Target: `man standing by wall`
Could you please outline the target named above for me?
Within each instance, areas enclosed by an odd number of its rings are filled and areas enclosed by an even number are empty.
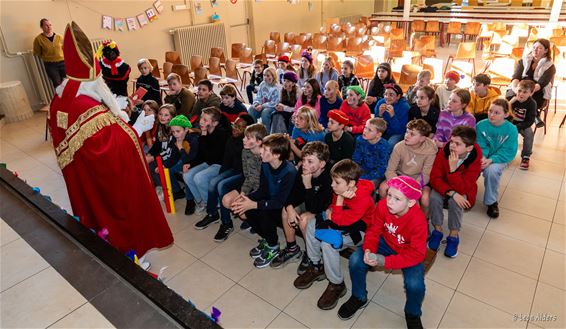
[[[63,37],[54,33],[51,22],[45,18],[40,19],[40,27],[42,28],[43,32],[34,39],[33,48],[34,55],[38,56],[43,60],[47,74],[55,89],[63,81],[66,76],[62,45],[63,47]]]

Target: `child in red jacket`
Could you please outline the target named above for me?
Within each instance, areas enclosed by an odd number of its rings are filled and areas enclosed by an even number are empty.
[[[357,311],[367,305],[368,301],[366,287],[366,278],[369,267],[382,266],[388,269],[401,269],[403,273],[406,302],[404,310],[408,329],[422,328],[420,317],[422,313],[421,306],[425,295],[424,268],[423,262],[426,254],[427,225],[426,220],[418,204],[418,200],[421,196],[421,186],[417,181],[408,176],[398,176],[387,181],[389,188],[387,192],[387,198],[379,201],[365,235],[363,247],[357,249],[349,258],[349,269],[352,282],[352,295],[348,301],[341,306],[338,312],[339,319],[347,320],[354,316]]]
[[[375,187],[371,181],[359,179],[362,171],[359,165],[349,159],[343,159],[335,164],[332,168],[330,174],[332,178],[333,199],[327,215],[316,215],[316,221],[311,220],[307,223],[305,240],[310,264],[305,272],[294,281],[294,286],[299,289],[309,288],[316,281],[321,281],[328,277],[329,283],[326,289],[318,301],[317,305],[320,309],[327,310],[334,308],[340,298],[344,296],[347,290],[345,285],[340,263],[340,257],[339,250],[361,244],[366,227],[370,220],[374,207],[372,195]]]
[[[443,237],[442,226],[444,218],[443,211],[444,203],[447,202],[448,208],[448,225],[450,232],[446,240],[445,256],[453,258],[457,256],[459,241],[458,234],[460,230],[463,213],[465,209],[470,209],[475,203],[477,191],[477,180],[481,171],[482,150],[476,142],[476,129],[465,126],[457,126],[453,128],[450,142],[437,154],[430,177],[430,184],[433,190],[430,195],[430,218],[434,227],[428,245],[430,249],[437,251]]]
[[[368,106],[364,101],[366,95],[362,88],[356,85],[347,87],[347,98],[342,103],[339,110],[347,115],[349,119],[349,123],[345,130],[349,132],[353,135],[362,135],[366,123],[371,117],[371,112]]]

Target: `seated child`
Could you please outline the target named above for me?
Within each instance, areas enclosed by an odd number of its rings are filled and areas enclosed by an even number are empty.
[[[228,132],[219,124],[223,116],[218,109],[214,107],[210,107],[202,110],[200,117],[200,123],[201,135],[198,139],[199,149],[196,158],[193,162],[183,165],[183,179],[187,188],[185,214],[190,215],[196,212],[199,213],[204,213],[208,197],[208,188],[210,180],[219,174],[223,158]]]
[[[331,170],[333,197],[328,214],[324,213],[318,216],[316,220],[307,221],[305,239],[310,263],[305,272],[297,277],[293,284],[297,289],[307,289],[316,281],[320,281],[327,278],[329,282],[327,288],[319,299],[317,305],[320,309],[327,310],[333,309],[337,304],[338,300],[346,294],[346,288],[340,264],[340,250],[349,247],[360,245],[363,241],[364,233],[370,221],[374,208],[374,203],[372,197],[374,186],[370,181],[360,179],[361,169],[356,163],[348,159],[344,159],[334,165]],[[332,239],[322,240],[321,232],[339,236]]]
[[[313,141],[324,141],[324,129],[317,119],[315,110],[306,106],[302,106],[296,113],[295,120],[295,126],[290,137],[291,147],[294,156],[299,159],[302,158],[302,154],[301,150],[306,143]]]
[[[477,122],[487,118],[488,114],[487,113],[492,101],[497,98],[501,96],[501,92],[499,88],[492,86],[490,86],[491,80],[490,76],[484,73],[480,73],[473,78],[473,89],[470,94],[471,96],[470,103],[468,107],[470,113],[473,114]]]
[[[293,67],[290,63],[290,60],[288,56],[284,55],[278,57],[277,64],[277,68],[276,73],[277,71],[278,82],[283,85],[283,76],[285,72],[290,71],[294,72],[295,71]]]
[[[272,113],[271,133],[289,133],[290,120],[295,110],[295,106],[299,97],[299,93],[297,84],[298,78],[295,72],[285,72],[283,75],[283,87],[281,90],[279,102],[275,107],[275,112]]]
[[[248,112],[256,121],[261,117],[261,123],[265,125],[268,131],[270,131],[271,123],[271,114],[275,111],[275,107],[279,102],[280,87],[277,81],[276,72],[274,68],[266,68],[263,73],[264,80],[259,85],[257,94],[255,100],[248,110]]]
[[[431,87],[433,90],[433,96],[431,97],[431,101],[434,100],[434,88],[432,88],[431,83],[432,72],[428,70],[423,70],[418,73],[417,77],[417,81],[414,85],[410,86],[407,92],[407,101],[411,106],[416,103],[417,91],[420,88],[427,87]]]
[[[322,69],[318,73],[316,77],[317,81],[318,81],[321,88],[321,92],[324,93],[325,89],[326,83],[330,81],[337,81],[338,77],[338,72],[335,67],[334,61],[331,57],[327,56],[324,60],[322,65]]]
[[[420,184],[412,178],[405,176],[399,176],[388,181],[388,187],[387,198],[379,201],[366,231],[363,246],[359,248],[349,257],[349,270],[352,283],[352,296],[339,308],[338,315],[340,319],[347,320],[353,317],[358,310],[366,306],[369,301],[366,288],[366,276],[370,267],[380,266],[392,270],[402,270],[406,300],[404,310],[407,328],[411,329],[422,328],[421,318],[422,312],[421,308],[425,295],[424,267],[423,263],[426,253],[427,225],[426,220],[417,202],[421,194]]]
[[[455,89],[450,96],[446,109],[440,112],[436,128],[436,132],[433,139],[438,148],[443,148],[444,146],[450,139],[452,128],[458,125],[463,125],[471,127],[475,127],[475,119],[473,115],[466,111],[466,108],[470,101],[470,92],[464,89]]]
[[[197,87],[197,99],[192,109],[191,113],[192,117],[189,118],[194,126],[198,126],[200,122],[200,117],[201,113],[204,108],[212,107],[219,108],[221,103],[220,97],[214,93],[213,89],[213,85],[211,81],[206,79],[202,79],[204,80],[199,81]]]
[[[518,131],[523,137],[523,144],[521,154],[521,161],[519,169],[524,170],[528,170],[529,168],[530,157],[532,153],[534,134],[533,130],[531,127],[535,121],[537,107],[536,103],[532,97],[532,93],[534,92],[535,84],[532,80],[523,80],[519,82],[517,93],[510,101],[513,113],[513,118],[512,123],[517,127]]]
[[[330,158],[329,163],[331,166],[343,159],[351,159],[354,151],[355,141],[354,137],[349,133],[345,131],[346,128],[349,123],[349,119],[344,112],[337,110],[331,110],[328,114],[328,126],[324,141],[329,146],[330,154]]]
[[[435,103],[439,108],[440,110],[444,110],[448,104],[448,99],[453,91],[457,88],[457,84],[460,80],[460,74],[456,71],[449,71],[445,73],[445,83],[439,85],[436,89],[436,98]]]
[[[158,124],[159,124],[159,120],[155,120],[154,127],[150,130],[146,131],[141,139],[143,144],[145,144],[150,149],[153,144],[156,136]],[[148,116],[153,114],[155,118],[158,118],[159,107],[158,103],[152,100],[148,100],[143,102],[142,109],[147,117]]]
[[[168,104],[172,104],[175,108],[177,113],[184,115],[194,124],[193,118],[194,114],[193,111],[193,107],[195,103],[195,97],[192,91],[183,87],[180,76],[175,73],[170,73],[167,77],[167,81],[169,89],[167,94],[164,99],[164,103]]]
[[[222,102],[220,105],[220,109],[222,113],[228,120],[231,123],[235,122],[238,117],[242,114],[247,114],[247,109],[243,104],[237,97],[237,91],[233,85],[228,84],[223,87],[220,93],[221,98]]]
[[[329,155],[329,150],[327,145],[319,141],[307,143],[303,149],[303,156],[302,165],[298,172],[294,186],[285,207],[282,211],[282,225],[287,245],[275,259],[271,262],[271,267],[275,268],[279,268],[291,261],[298,261],[303,254],[302,260],[297,271],[299,275],[305,272],[308,265],[308,258],[306,254],[301,252],[300,248],[296,243],[296,231],[300,229],[303,238],[306,236],[306,228],[307,222],[326,211],[332,199],[332,193],[330,171],[330,166],[328,165]]]
[[[481,149],[476,142],[476,132],[474,128],[463,126],[456,126],[453,130],[450,142],[437,154],[430,177],[430,184],[432,188],[430,199],[430,219],[434,227],[428,245],[430,249],[437,251],[443,237],[442,225],[444,220],[443,208],[446,201],[448,208],[448,226],[450,231],[446,241],[445,256],[454,258],[458,255],[459,235],[464,210],[471,209],[475,203],[477,191],[477,179],[480,175],[482,154]]]
[[[377,67],[376,72],[374,77],[370,83],[368,90],[368,95],[366,98],[366,102],[371,109],[374,110],[376,103],[384,97],[385,90],[384,85],[389,84],[395,84],[396,82],[392,75],[391,66],[389,63],[382,63]]]
[[[392,147],[403,139],[408,119],[409,106],[406,100],[403,96],[403,92],[400,86],[396,84],[385,84],[384,98],[378,101],[375,108],[375,117],[382,117],[387,123],[387,130],[384,137]]]
[[[434,99],[434,94],[435,92],[433,88],[428,86],[423,86],[425,87],[420,87],[415,90],[415,104],[413,104],[409,110],[408,120],[411,121],[415,119],[422,119],[426,121],[431,126],[432,130],[431,136],[428,137],[433,137],[433,135],[436,131],[436,126],[439,118],[440,110],[432,103]]]
[[[298,70],[298,76],[299,78],[298,85],[302,88],[307,80],[316,78],[316,74],[317,70],[315,64],[314,66],[312,54],[307,51],[302,51],[301,57],[300,66]]]
[[[267,67],[260,58],[253,61],[253,71],[252,71],[249,84],[246,87],[246,91],[249,103],[253,103],[254,99],[253,94],[255,94],[259,91],[257,89],[263,80],[263,75],[264,71]]]
[[[385,170],[386,170],[392,149],[391,145],[382,137],[387,128],[387,124],[382,118],[372,118],[367,121],[362,136],[358,136],[356,140],[355,150],[351,159],[362,167],[362,174],[360,178],[370,180],[377,187],[384,178]]]
[[[271,262],[280,252],[277,231],[277,226],[281,221],[282,210],[295,182],[296,170],[292,163],[286,160],[290,154],[290,143],[287,137],[282,134],[273,134],[264,138],[261,151],[262,165],[259,188],[255,191],[246,196],[241,196],[234,204],[232,208],[235,213],[246,220],[261,238],[258,245],[250,250],[249,254],[254,260],[254,266],[258,268],[268,267]]]
[[[302,90],[302,94],[298,97],[297,102],[295,105],[295,110],[297,110],[303,106],[307,106],[315,110],[317,119],[317,121],[320,116],[320,101],[322,93],[321,94],[320,85],[316,79],[312,78],[307,80],[303,83]]]
[[[500,179],[503,171],[514,158],[516,154],[518,146],[518,132],[516,127],[510,121],[506,120],[511,111],[509,103],[505,99],[499,98],[492,102],[491,106],[488,112],[488,118],[481,121],[476,125],[477,137],[477,142],[481,148],[483,157],[482,156],[481,167],[484,177],[484,203],[487,207],[487,215],[491,218],[496,218],[500,215],[498,205],[499,195],[498,191]]]
[[[385,178],[389,180],[397,176],[409,176],[417,181],[421,184],[422,194],[420,205],[426,216],[428,213],[428,208],[430,189],[428,185],[433,163],[438,150],[433,141],[429,137],[431,128],[425,120],[417,119],[408,123],[404,141],[396,145],[393,149],[385,174]],[[387,191],[387,185],[383,182],[380,187],[380,193],[381,198],[385,198]]]
[[[338,78],[339,89],[342,96],[341,99],[346,99],[347,95],[347,87],[352,86],[359,85],[359,82],[357,78],[354,73],[354,66],[353,62],[349,60],[342,61],[342,74]]]
[[[355,85],[347,87],[347,94],[346,101],[342,102],[340,109],[340,111],[346,114],[349,119],[349,123],[345,130],[355,135],[359,135],[362,134],[367,120],[371,118],[370,110],[368,106],[364,101],[366,94],[360,86]]]
[[[134,101],[135,106],[140,106],[144,101],[151,100],[155,101],[159,106],[162,103],[159,82],[152,74],[153,68],[151,64],[148,59],[143,58],[138,61],[137,66],[141,74],[137,79],[135,85],[136,89],[141,87],[147,90],[147,93],[140,99]]]
[[[320,112],[319,121],[325,129],[328,125],[328,115],[329,111],[334,110],[338,110],[342,104],[342,100],[339,93],[339,88],[338,84],[335,80],[331,80],[326,83],[323,95],[320,100]]]

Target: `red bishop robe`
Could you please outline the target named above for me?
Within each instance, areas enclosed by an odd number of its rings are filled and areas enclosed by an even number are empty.
[[[55,96],[51,104],[49,119],[52,137],[59,165],[62,170],[74,214],[79,217],[82,224],[97,231],[105,227],[109,232],[108,241],[122,253],[133,249],[140,258],[150,249],[165,247],[173,243],[173,237],[166,220],[150,179],[147,163],[137,135],[134,129],[115,115],[103,104],[87,96],[70,97],[66,94],[70,86],[67,85],[62,98]],[[76,94],[76,88],[72,94]]]

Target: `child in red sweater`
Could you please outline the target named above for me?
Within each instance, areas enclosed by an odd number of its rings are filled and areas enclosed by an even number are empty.
[[[476,132],[474,128],[460,125],[453,128],[450,142],[437,154],[430,177],[430,184],[433,190],[430,195],[430,218],[434,227],[428,245],[430,249],[437,251],[443,237],[442,226],[444,218],[443,211],[443,205],[447,201],[448,209],[448,225],[450,232],[446,240],[445,256],[453,258],[457,256],[459,240],[458,234],[460,230],[464,210],[469,209],[473,206],[476,200],[477,188],[477,180],[481,171],[482,150],[476,142]]]
[[[306,271],[294,280],[294,286],[299,289],[309,288],[316,281],[321,281],[328,277],[329,283],[326,289],[318,301],[317,305],[320,309],[329,310],[335,307],[339,299],[345,295],[346,289],[340,265],[340,257],[339,250],[361,244],[366,227],[370,220],[374,207],[372,196],[374,186],[371,181],[360,179],[361,167],[350,159],[345,159],[336,163],[332,168],[330,174],[332,178],[333,199],[327,214],[323,213],[316,216],[316,221],[311,220],[307,223],[305,240],[310,263]]]
[[[354,135],[358,135],[362,134],[366,123],[371,117],[371,112],[368,106],[364,101],[366,95],[362,88],[356,85],[347,87],[346,100],[342,102],[339,110],[346,114],[349,119],[349,124],[346,128],[347,131]]]
[[[349,269],[352,282],[352,297],[339,308],[338,315],[341,319],[346,320],[354,316],[357,311],[367,305],[366,277],[369,267],[382,266],[388,269],[401,269],[403,273],[405,291],[407,299],[404,310],[408,329],[422,328],[420,317],[422,313],[421,306],[425,295],[424,268],[423,262],[426,254],[427,225],[425,217],[418,205],[418,201],[421,195],[421,187],[417,181],[407,176],[397,176],[386,182],[389,186],[386,199],[379,201],[367,229],[362,248],[358,248],[349,258]]]

